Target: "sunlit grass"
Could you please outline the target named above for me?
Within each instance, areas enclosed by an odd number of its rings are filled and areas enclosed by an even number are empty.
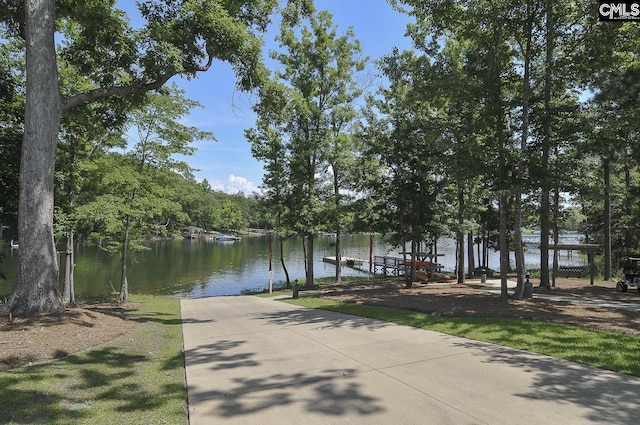
[[[624,374],[640,377],[640,364],[634,354],[640,352],[640,338],[627,335],[591,330],[575,326],[510,318],[470,317],[444,317],[400,309],[344,303],[315,297],[305,297],[284,301],[311,308],[321,309],[371,318],[404,325],[431,330],[475,340],[481,341],[564,359]]]
[[[140,308],[129,313],[131,318],[140,322],[140,326],[126,335],[97,348],[59,360],[12,371],[0,373],[0,422],[7,424],[180,424],[186,424],[186,390],[184,380],[184,365],[182,353],[182,332],[179,300],[159,297],[136,297],[131,300],[140,303]]]
[[[292,295],[292,288],[286,288],[284,282],[280,281],[281,282],[274,283],[271,295],[267,290],[259,291],[244,291],[242,295],[252,295],[262,297],[267,297],[285,295]],[[340,278],[343,284],[357,283],[362,282],[388,279],[388,276],[377,275],[373,276],[344,276]],[[314,289],[322,289],[322,286],[332,285],[336,283],[336,279],[334,276],[314,278]],[[303,292],[305,289],[306,279],[299,279],[290,282],[292,285],[297,284]]]

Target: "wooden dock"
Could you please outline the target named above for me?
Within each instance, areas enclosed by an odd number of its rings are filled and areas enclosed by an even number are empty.
[[[411,265],[411,260],[405,260],[401,257],[383,256],[374,256],[374,273],[381,272],[386,275],[389,274],[400,276],[404,275],[405,271],[410,269]],[[433,272],[441,272],[443,267],[441,264],[425,260],[416,261],[416,270],[426,272],[429,276]]]
[[[363,265],[366,261],[365,260],[348,257],[341,257],[341,262],[340,260],[341,265],[345,265],[354,268],[358,268]],[[339,262],[337,261],[335,256],[329,256],[327,257],[323,257],[323,262],[335,265]]]

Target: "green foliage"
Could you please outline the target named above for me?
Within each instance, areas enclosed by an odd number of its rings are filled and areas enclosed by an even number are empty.
[[[18,190],[18,179],[20,164],[20,157],[24,115],[24,99],[20,92],[20,86],[24,65],[22,60],[16,52],[23,48],[23,43],[0,43],[0,158],[2,158],[2,165],[0,169],[0,208],[0,225],[8,226],[13,236],[17,236]],[[0,32],[0,37],[4,33]]]
[[[369,108],[366,125],[361,136],[367,143],[366,154],[380,164],[378,179],[368,189],[378,203],[378,209],[382,212],[378,219],[377,228],[384,233],[390,234],[393,243],[399,244],[405,241],[423,241],[430,235],[440,234],[439,223],[439,197],[444,187],[442,162],[444,151],[441,142],[443,131],[437,103],[416,87],[422,85],[421,76],[429,71],[430,63],[412,53],[396,51],[379,62],[384,75],[389,79],[389,87],[380,89],[380,98],[369,97]]]
[[[99,190],[93,193],[94,198],[77,209],[84,220],[92,238],[99,241],[100,245],[109,251],[121,253],[122,265],[120,301],[126,301],[128,294],[127,267],[129,250],[147,249],[143,242],[151,238],[166,237],[168,225],[172,218],[182,221],[186,216],[174,194],[178,186],[177,173],[190,174],[190,170],[185,162],[173,159],[175,155],[187,155],[193,152],[192,142],[212,136],[208,133],[181,124],[177,121],[196,104],[183,98],[182,93],[173,87],[156,93],[147,93],[143,109],[134,111],[130,118],[130,125],[137,130],[138,140],[131,145],[127,153],[107,152],[96,162],[93,177]]]
[[[265,85],[260,103],[255,108],[259,118],[255,128],[246,131],[246,136],[252,144],[252,155],[266,163],[264,182],[265,198],[271,212],[275,215],[279,232],[283,235],[289,232],[305,236],[314,236],[320,229],[335,228],[338,214],[333,207],[342,195],[340,191],[349,187],[346,183],[349,153],[349,137],[345,134],[355,117],[355,101],[361,94],[353,75],[363,69],[365,61],[359,58],[360,46],[350,28],[343,36],[338,36],[329,13],[322,11],[309,17],[307,24],[299,28],[284,24],[278,39],[283,50],[270,55],[281,63],[283,69],[275,73],[273,81]]]

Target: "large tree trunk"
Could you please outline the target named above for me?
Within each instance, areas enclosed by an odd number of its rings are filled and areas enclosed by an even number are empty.
[[[53,232],[54,180],[55,153],[62,111],[63,99],[59,90],[54,41],[54,26],[55,0],[26,0],[25,4],[26,10],[26,56],[27,78],[24,133],[19,184],[19,210],[18,227],[20,247],[16,284],[9,300],[0,310],[5,313],[27,314],[48,313],[59,314],[65,312],[58,286],[59,269]]]

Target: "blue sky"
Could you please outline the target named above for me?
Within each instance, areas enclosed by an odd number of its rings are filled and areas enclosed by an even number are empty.
[[[235,78],[229,66],[218,62],[208,72],[199,74],[198,78],[190,81],[174,79],[178,86],[186,91],[186,97],[196,100],[203,105],[203,109],[193,110],[189,117],[185,118],[185,123],[213,133],[218,141],[204,141],[196,143],[197,151],[193,156],[186,158],[187,162],[196,169],[195,175],[199,182],[206,178],[214,189],[230,193],[241,191],[247,194],[257,190],[262,183],[263,165],[252,157],[249,143],[244,137],[244,130],[253,126],[255,118],[250,106],[256,101],[255,97],[235,90]],[[395,45],[401,49],[411,47],[411,42],[403,36],[410,18],[393,10],[385,0],[315,0],[316,8],[327,10],[333,14],[335,24],[338,28],[338,34],[342,34],[349,27],[353,27],[356,38],[360,41],[364,55],[369,56],[371,61],[391,52]],[[278,45],[273,41],[278,28],[265,35],[266,48],[275,49]],[[371,90],[380,84],[377,80]],[[376,70],[371,62],[372,73]]]

